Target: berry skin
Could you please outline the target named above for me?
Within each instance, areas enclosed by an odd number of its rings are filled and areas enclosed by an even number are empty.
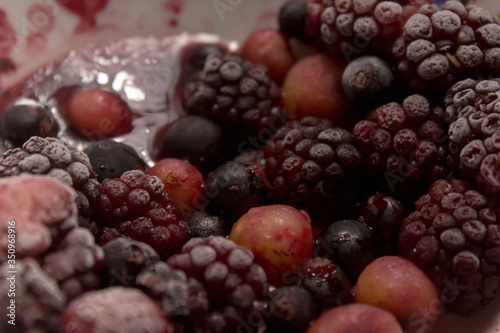
[[[224,155],[224,141],[222,127],[211,120],[200,116],[192,115],[186,115],[173,122],[167,129],[163,138],[161,156],[165,158],[177,158],[185,160],[198,168],[204,175],[211,171],[225,159]]]
[[[259,63],[264,65],[268,68],[270,78],[278,84],[282,83],[287,72],[292,65],[294,61],[291,54],[286,40],[281,33],[273,29],[263,29],[254,31],[248,36],[242,46],[241,52],[244,57],[254,63]]]
[[[62,320],[66,333],[76,333],[83,332],[96,333],[100,332],[119,333],[174,333],[173,325],[167,320],[156,303],[155,303],[141,291],[133,288],[116,286],[86,293],[70,302],[64,312]]]
[[[205,239],[199,238],[191,238],[178,253],[170,257],[167,261],[168,265],[177,270],[181,270],[188,278],[189,293],[195,295],[187,304],[187,312],[181,320],[187,327],[185,332],[212,332],[216,333],[246,331],[255,331],[262,319],[263,304],[267,301],[268,285],[265,271],[257,263],[251,251],[223,237],[209,237]],[[177,279],[183,279],[179,275]]]
[[[301,0],[292,0],[285,3],[280,9],[278,19],[279,27],[282,34],[288,37],[300,37],[303,35],[304,31],[303,31],[306,20],[307,14],[307,3]]]
[[[269,295],[269,311],[270,315],[265,317],[266,324],[269,331],[273,332],[282,331],[293,333],[303,333],[309,326],[315,315],[314,303],[311,294],[305,288],[297,286],[285,286],[272,290]]]
[[[164,186],[163,191],[168,194],[170,199],[182,217],[199,210],[203,207],[196,207],[202,195],[202,189],[204,181],[203,176],[198,169],[189,163],[179,159],[171,158],[165,158],[156,162],[154,166],[149,169],[147,173],[149,175],[158,177],[162,182]]]
[[[352,134],[348,131],[334,126],[328,121],[320,118],[306,117],[300,121],[293,121],[279,130],[267,141],[264,151],[264,155],[266,159],[266,170],[273,185],[272,196],[284,203],[307,211],[311,216],[331,219],[332,214],[339,214],[346,211],[349,206],[354,202],[362,168],[363,160],[352,139]]]
[[[310,292],[314,301],[316,310],[318,314],[334,307],[353,302],[353,288],[351,283],[346,275],[341,268],[336,265],[326,258],[309,258],[305,260],[297,271],[298,285],[303,287]]]
[[[315,253],[328,258],[341,267],[352,281],[356,281],[359,275],[366,266],[380,255],[380,242],[377,236],[373,230],[362,222],[351,220],[336,221],[323,230],[317,238],[317,243]]]
[[[209,213],[218,215],[229,220],[235,221],[248,211],[250,208],[265,205],[267,202],[269,182],[263,168],[259,165],[250,165],[245,163],[234,161],[229,161],[219,166],[212,172],[207,177],[203,186],[203,199],[208,201],[206,208]]]
[[[196,71],[200,71],[204,69],[206,59],[210,54],[215,53],[222,53],[226,51],[219,45],[207,43],[209,44],[203,44],[198,46],[193,50],[189,54],[187,62],[191,70]]]
[[[318,319],[317,318],[305,333],[330,333],[328,332],[343,333],[361,332],[370,333],[404,333],[396,318],[390,312],[375,306],[357,303],[339,306],[323,313]]]
[[[405,332],[428,332],[441,310],[441,302],[437,290],[425,273],[409,260],[396,256],[385,256],[376,259],[368,265],[359,277],[355,287],[355,296],[356,302],[378,306],[391,312],[399,321]]]
[[[144,171],[147,168],[145,163],[137,154],[133,148],[123,143],[105,139],[93,142],[90,143],[83,151],[88,157],[93,170],[97,175],[97,179],[100,183],[105,179],[119,178],[124,172],[131,170],[140,170]]]
[[[132,130],[132,113],[124,101],[118,96],[100,89],[92,88],[86,88],[75,92],[70,96],[66,106],[66,114],[72,126],[84,137],[89,140],[99,140],[105,138],[113,137],[128,133]]]
[[[343,120],[349,101],[342,88],[342,74],[346,65],[344,61],[336,59],[324,54],[316,54],[302,59],[295,63],[288,72],[282,84],[284,107],[290,118],[299,120],[305,117],[310,116],[327,119],[336,124]]]
[[[163,184],[158,177],[145,174],[141,171],[135,170],[124,173],[120,178],[104,180],[102,184],[103,192],[97,204],[98,221],[102,231],[100,238],[101,245],[115,238],[124,236],[146,243],[155,249],[162,258],[166,257],[187,241],[189,237],[189,231],[185,222],[181,220],[178,212],[167,194],[163,192]]]
[[[206,238],[210,236],[227,236],[229,233],[228,227],[229,223],[223,220],[219,217],[214,215],[210,215],[202,212],[197,212],[190,214],[187,220],[188,226],[190,231],[191,237],[197,237]]]
[[[438,180],[430,187],[428,193],[419,198],[415,204],[415,210],[405,218],[398,240],[398,247],[401,253],[423,269],[439,289],[443,301],[449,309],[461,315],[472,315],[493,301],[497,295],[499,284],[497,245],[498,234],[500,230],[498,204],[498,198],[486,196],[465,180]]]
[[[59,128],[49,111],[45,106],[39,105],[27,101],[22,104],[18,103],[6,109],[1,116],[0,125],[0,131],[5,139],[14,146],[19,147],[32,136],[49,137],[55,137]]]
[[[271,205],[252,208],[233,225],[229,237],[234,242],[251,250],[255,256],[257,262],[264,268],[271,283],[277,286],[283,285],[283,277],[290,274],[307,258],[312,256],[314,248],[314,237],[310,218],[307,213],[286,205]]]
[[[361,103],[369,103],[372,105],[376,105],[382,100],[383,96],[389,92],[393,84],[394,78],[392,71],[387,62],[380,58],[375,56],[364,56],[354,60],[347,65],[342,75],[342,83],[343,91],[352,102]]]

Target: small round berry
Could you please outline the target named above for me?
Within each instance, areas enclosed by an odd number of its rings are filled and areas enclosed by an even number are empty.
[[[3,137],[15,146],[19,147],[32,136],[49,137],[56,136],[59,128],[56,122],[51,115],[48,109],[44,106],[30,103],[24,104],[16,104],[6,109],[1,118],[0,123],[0,130]]]
[[[66,114],[72,126],[83,136],[89,140],[97,140],[110,137],[113,137],[128,133],[132,130],[132,112],[123,100],[119,96],[103,90],[94,88],[85,88],[75,92],[70,96],[66,106]]]
[[[228,223],[224,221],[218,216],[211,215],[201,212],[196,212],[191,214],[190,214],[187,220],[189,230],[190,230],[191,237],[197,237],[206,238],[210,236],[226,236],[230,233],[227,227]]]
[[[279,13],[278,20],[281,33],[288,37],[299,37],[303,34],[303,30],[305,25],[307,14],[307,3],[301,0],[290,0],[281,7]]]

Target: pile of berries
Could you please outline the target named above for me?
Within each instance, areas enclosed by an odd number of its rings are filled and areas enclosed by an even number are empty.
[[[171,93],[179,110],[157,111],[169,119],[150,142],[142,142],[140,123],[147,123],[150,115],[124,96],[83,81],[78,88],[62,79],[49,104],[31,92],[32,81],[26,84],[26,95],[11,103],[0,101],[0,136],[4,150],[0,160],[0,293],[7,296],[12,288],[10,272],[15,272],[16,300],[15,327],[4,320],[0,323],[1,332],[282,332],[355,332],[369,327],[374,332],[430,332],[444,309],[470,317],[495,300],[500,289],[500,20],[484,8],[454,0],[438,4],[425,0],[289,0],[279,9],[278,28],[253,31],[237,52],[222,44],[193,42],[179,53],[181,73]],[[8,310],[12,301],[2,296],[0,305]],[[137,63],[126,69],[133,73],[140,72]],[[166,95],[152,97],[164,101]]]

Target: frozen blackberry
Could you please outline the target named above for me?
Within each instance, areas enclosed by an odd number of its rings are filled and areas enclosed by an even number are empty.
[[[448,1],[439,8],[435,5],[424,6],[407,20],[404,26],[404,34],[395,41],[392,52],[397,64],[399,75],[408,82],[409,86],[413,91],[423,93],[438,93],[439,97],[456,81],[470,76],[496,74],[500,73],[500,26],[497,18],[485,9],[474,5],[465,6],[459,1]]]
[[[147,244],[129,239],[121,237],[110,241],[103,246],[104,258],[101,271],[102,281],[102,285],[106,287],[119,285],[124,286],[135,286],[136,278],[140,271],[160,260],[158,255],[154,249]]]
[[[191,236],[192,237],[200,237],[205,238],[211,236],[227,236],[229,233],[228,222],[224,221],[218,216],[207,214],[203,212],[195,212],[189,216],[187,221]]]
[[[405,218],[398,240],[398,247],[402,254],[420,266],[437,286],[440,290],[442,302],[452,310],[462,315],[471,315],[492,302],[498,294],[500,273],[498,246],[500,231],[498,198],[484,196],[466,180],[437,180],[429,189],[428,193],[418,199],[415,210]]]
[[[266,159],[266,170],[272,182],[273,188],[273,196],[285,203],[300,209],[305,209],[312,217],[325,214],[331,216],[331,212],[337,212],[353,203],[356,197],[355,188],[359,179],[363,161],[361,153],[357,149],[349,131],[335,127],[327,120],[311,117],[306,117],[299,121],[292,121],[276,132],[266,144],[264,151]]]
[[[452,169],[459,172],[462,177],[470,180],[487,193],[498,193],[500,189],[500,173],[499,169],[500,151],[500,111],[498,107],[500,100],[500,79],[481,80],[466,79],[457,83],[451,87],[445,99],[446,107],[446,119],[451,122],[448,133],[450,140],[449,144],[450,154],[449,163]]]
[[[442,123],[443,108],[439,106],[432,107],[429,102],[424,96],[415,94],[405,98],[401,104],[393,102],[382,105],[369,113],[365,119],[358,122],[353,129],[353,137],[366,161],[366,174],[370,175],[372,181],[377,184],[375,188],[392,195],[397,195],[399,199],[413,201],[425,192],[432,182],[438,179],[446,177],[448,173],[447,164],[448,151],[447,146],[446,124]]]
[[[16,175],[23,173],[36,174],[45,174],[55,178],[72,187],[76,190],[78,210],[79,215],[89,218],[93,216],[95,205],[100,194],[100,185],[97,180],[97,176],[91,166],[87,155],[78,149],[66,144],[62,141],[56,138],[44,138],[36,136],[26,141],[21,148],[15,148],[7,151],[0,158],[0,177],[6,177]]]
[[[278,85],[269,78],[267,68],[262,65],[254,64],[243,58],[240,54],[228,52],[229,53],[212,53],[207,57],[203,71],[194,75],[184,88],[184,103],[189,113],[207,117],[225,126],[236,136],[254,134],[261,130],[267,130],[277,128],[286,120],[286,114],[281,106],[281,91]]]
[[[57,282],[46,274],[41,268],[37,261],[31,258],[27,258],[20,260],[16,260],[15,271],[16,269],[15,280],[11,279],[10,271],[12,270],[7,262],[0,266],[0,291],[3,295],[0,299],[0,304],[7,316],[0,321],[0,331],[7,333],[30,332],[50,333],[53,332],[64,332],[63,328],[61,324],[61,315],[66,305],[66,298],[63,292],[59,288]],[[8,289],[14,289],[15,297]],[[14,283],[14,288],[10,285]],[[15,303],[10,302],[15,299]]]
[[[139,157],[133,148],[123,143],[107,139],[103,140],[93,141],[82,151],[88,156],[91,165],[94,171],[97,175],[97,179],[100,183],[105,179],[119,178],[124,172],[131,170],[141,170],[143,171],[147,169],[146,163]]]
[[[28,101],[19,102],[8,108],[3,113],[0,122],[0,131],[3,137],[12,145],[16,147],[21,147],[23,143],[33,136],[52,137],[56,135],[58,131],[58,126],[46,106],[38,105],[36,102],[27,100]]]
[[[262,206],[267,203],[269,186],[267,177],[263,168],[259,165],[252,165],[232,160],[221,165],[208,175],[204,185],[204,196],[208,200],[207,211],[212,214],[219,215],[226,219],[235,221],[253,207]]]
[[[100,240],[101,246],[115,238],[125,236],[146,243],[155,249],[161,257],[166,257],[185,243],[189,237],[189,232],[186,222],[182,220],[167,194],[162,191],[164,186],[158,177],[148,175],[138,170],[126,171],[120,178],[104,180],[102,184],[102,194],[99,198],[97,206],[98,221],[102,230]]]
[[[311,293],[317,312],[320,313],[337,306],[350,303],[354,301],[352,284],[349,279],[340,267],[336,265],[328,258],[322,258],[314,257],[306,260],[297,271],[298,280],[297,284],[303,287]]]
[[[210,237],[205,239],[199,238],[193,238],[184,245],[178,254],[171,256],[167,262],[171,268],[183,271],[193,286],[197,284],[197,298],[193,301],[188,303],[188,312],[184,317],[184,322],[187,327],[186,331],[203,332],[235,332],[242,331],[251,332],[256,331],[261,323],[263,316],[261,312],[268,297],[267,277],[263,268],[254,262],[254,257],[251,251],[223,237]]]

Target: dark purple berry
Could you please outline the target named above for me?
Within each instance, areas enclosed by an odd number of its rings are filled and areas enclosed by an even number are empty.
[[[279,12],[278,19],[279,27],[281,33],[287,37],[300,37],[303,35],[307,14],[307,5],[305,1],[299,0],[290,0],[281,7]]]
[[[207,56],[213,53],[220,53],[225,51],[220,45],[214,44],[202,44],[195,48],[189,55],[188,59],[188,63],[192,69],[199,71],[203,70]]]
[[[223,221],[220,217],[212,215],[207,214],[202,212],[195,212],[188,217],[187,221],[189,230],[190,230],[191,237],[199,237],[206,238],[210,236],[227,236],[229,233],[227,226],[227,223]]]

